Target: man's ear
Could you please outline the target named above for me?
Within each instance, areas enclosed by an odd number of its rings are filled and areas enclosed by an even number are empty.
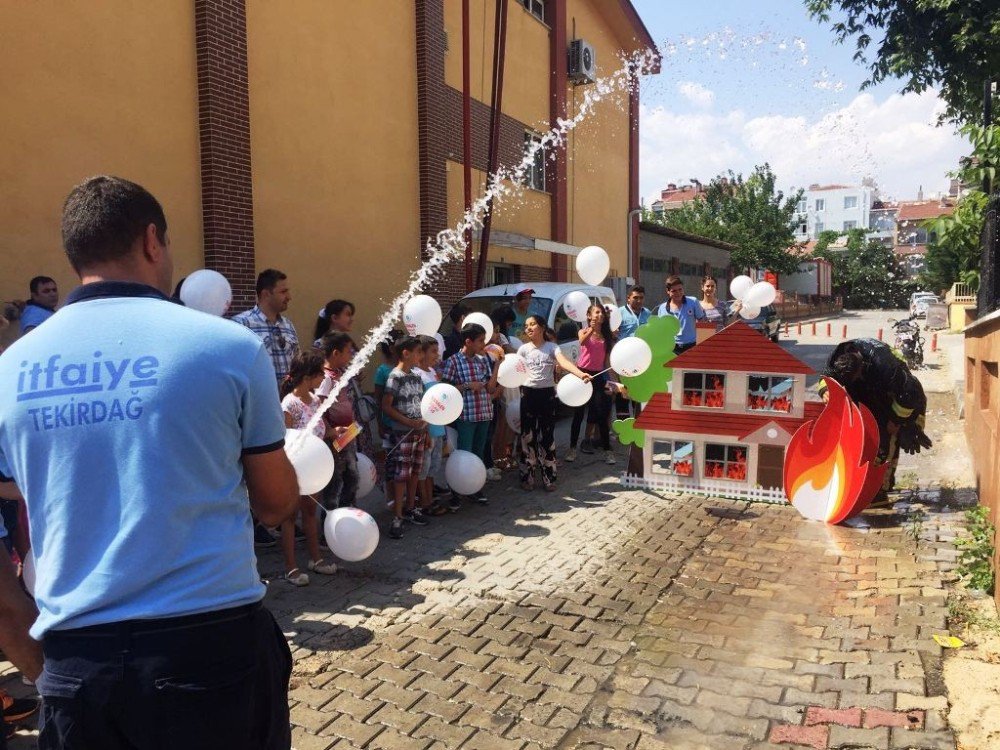
[[[147,225],[142,237],[142,252],[145,259],[151,263],[155,264],[159,262],[165,250],[165,244],[159,237],[155,224],[151,223]]]

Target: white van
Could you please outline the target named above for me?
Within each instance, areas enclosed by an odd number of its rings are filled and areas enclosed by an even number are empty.
[[[540,314],[556,334],[557,342],[565,355],[575,362],[579,353],[578,332],[582,326],[568,318],[562,306],[566,297],[572,291],[583,291],[594,303],[617,307],[614,293],[610,288],[573,283],[541,282],[533,283],[524,282],[488,287],[474,291],[458,302],[474,311],[489,314],[497,307],[503,305],[513,306],[515,296],[520,289],[530,288],[534,291],[528,314]],[[441,328],[443,334],[450,333],[452,324],[450,318],[446,315]]]

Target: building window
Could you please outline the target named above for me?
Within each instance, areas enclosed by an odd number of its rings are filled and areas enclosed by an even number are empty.
[[[793,378],[778,376],[749,375],[748,379],[747,410],[762,411],[790,412],[792,405]]]
[[[705,447],[704,478],[728,479],[732,480],[745,481],[747,477],[747,451],[746,446],[726,444],[714,444],[708,443]]]
[[[798,230],[798,234],[802,234],[803,235],[807,234],[807,223],[803,220],[799,225]]]
[[[530,188],[541,191],[546,190],[546,176],[545,172],[546,158],[546,150],[542,142],[542,136],[532,132],[525,132],[524,139],[524,149],[526,154],[534,147],[532,162],[525,172],[525,185]]]
[[[848,231],[857,228],[857,221],[850,220],[852,221],[845,221],[843,224],[843,230]]]
[[[683,392],[682,401],[684,406],[692,406],[714,408],[723,408],[725,400],[725,373],[710,373],[686,372],[683,376]]]
[[[652,473],[665,474],[688,477],[693,476],[693,469],[694,447],[692,441],[654,440],[652,446]]]
[[[519,0],[520,4],[535,17],[544,22],[544,0]]]
[[[845,196],[844,199],[844,209],[856,209],[858,206],[858,198],[855,196]]]
[[[824,231],[824,223],[820,221],[817,221],[815,227],[815,231],[817,236]]]
[[[807,201],[804,197],[798,202],[797,209],[797,213],[807,213]]]
[[[819,212],[825,210],[825,199],[815,199],[815,211]]]

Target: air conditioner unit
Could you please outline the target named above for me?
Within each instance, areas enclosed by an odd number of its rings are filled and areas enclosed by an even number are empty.
[[[581,39],[575,39],[570,42],[568,54],[568,78],[574,85],[578,85],[595,82],[597,75],[595,50],[592,45]]]

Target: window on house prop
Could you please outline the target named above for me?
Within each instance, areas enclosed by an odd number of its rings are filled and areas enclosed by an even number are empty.
[[[694,406],[714,408],[723,408],[725,400],[725,373],[712,373],[686,372],[683,377],[683,394],[682,401],[684,406]]]
[[[520,4],[535,17],[544,22],[544,0],[519,0]]]
[[[748,379],[747,408],[751,410],[783,412],[787,413],[791,411],[792,403],[793,379],[788,377],[778,376],[750,375]]]
[[[541,191],[546,190],[546,178],[545,171],[547,154],[540,135],[532,132],[525,132],[524,139],[524,146],[525,154],[532,153],[532,161],[525,173],[525,185],[530,188]]]
[[[689,477],[693,475],[694,446],[691,441],[654,440],[652,447],[652,472],[655,473]]]
[[[705,447],[704,478],[728,479],[732,480],[745,481],[747,477],[747,448],[741,445],[719,444],[708,443]]]

